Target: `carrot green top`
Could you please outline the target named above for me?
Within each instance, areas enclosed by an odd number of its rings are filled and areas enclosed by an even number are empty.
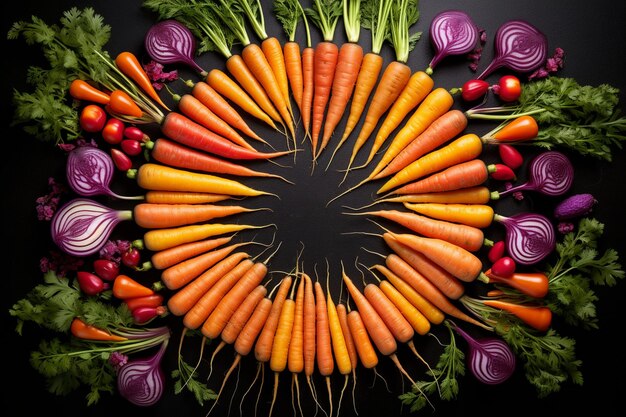
[[[336,26],[339,18],[343,12],[343,7],[342,0],[314,0],[314,7],[305,9],[305,11],[315,25],[321,30],[324,41],[332,42]]]

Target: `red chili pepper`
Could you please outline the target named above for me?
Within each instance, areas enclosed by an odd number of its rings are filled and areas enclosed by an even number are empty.
[[[119,150],[120,149],[111,148],[110,153],[116,168],[123,172],[129,171],[132,167],[132,161],[129,156],[125,153]]]

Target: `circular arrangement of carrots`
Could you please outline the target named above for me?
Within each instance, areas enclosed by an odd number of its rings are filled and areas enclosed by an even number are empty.
[[[548,292],[545,274],[517,271],[507,279],[493,275],[478,253],[494,244],[484,233],[495,217],[490,202],[499,198],[485,186],[497,168],[479,158],[487,146],[499,140],[511,143],[537,134],[528,118],[520,132],[513,126],[483,137],[467,131],[468,117],[453,107],[456,98],[424,71],[414,71],[408,64],[408,39],[393,40],[396,59],[386,64],[380,54],[386,31],[387,20],[399,19],[388,1],[379,12],[380,23],[372,24],[372,50],[364,53],[359,41],[358,9],[348,0],[342,1],[347,42],[341,45],[332,39],[340,14],[325,11],[317,0],[306,14],[297,0],[288,0],[298,16],[284,43],[266,33],[260,8],[225,10],[214,5],[205,6],[235,25],[234,34],[242,46],[241,55],[227,49],[218,50],[225,57],[225,70],[212,69],[200,80],[187,82],[188,92],[175,98],[172,110],[160,98],[135,55],[125,50],[112,61],[153,103],[146,107],[121,90],[105,92],[80,79],[71,84],[70,93],[78,101],[101,104],[130,124],[154,117],[160,137],[141,141],[148,160],[124,173],[147,193],[132,211],[137,226],[145,231],[140,241],[170,296],[165,301],[169,314],[179,317],[185,332],[196,331],[204,340],[219,341],[210,360],[211,369],[218,352],[231,345],[235,354],[209,412],[220,402],[225,383],[246,356],[253,354],[260,372],[269,366],[274,380],[269,415],[273,414],[283,372],[291,373],[291,389],[301,413],[301,382],[328,417],[339,415],[350,376],[356,386],[357,367],[374,370],[385,356],[413,386],[419,386],[397,353],[406,347],[430,370],[414,341],[451,318],[489,332],[494,327],[464,310],[468,283],[507,285],[533,299],[533,307],[518,308],[496,298],[484,300],[485,306],[514,315],[540,333],[549,330],[551,315],[540,299]],[[327,168],[344,142],[354,140],[343,178],[359,169],[372,168],[365,178],[325,203],[327,207],[365,183],[385,180],[361,208],[346,208],[341,215],[374,217],[389,224],[376,235],[389,251],[378,264],[356,264],[363,286],[342,267],[340,272],[327,271],[326,285],[310,276],[298,258],[294,271],[284,272],[278,283],[272,283],[270,261],[281,246],[234,238],[238,232],[276,227],[271,223],[256,225],[239,221],[245,213],[267,209],[246,207],[245,200],[263,196],[282,198],[243,180],[279,179],[291,183],[287,178],[244,165],[268,161],[298,154],[298,147],[310,146],[312,168],[333,139],[338,139]],[[286,150],[276,150],[271,139],[257,133],[256,122],[290,138]],[[118,299],[132,298],[123,291],[132,278],[121,274],[113,285],[113,293]],[[328,397],[324,405],[312,381],[316,373],[323,377]],[[330,377],[337,373],[346,378],[338,400],[334,397]],[[337,301],[329,289],[330,276],[339,280],[346,294]],[[261,44],[252,43],[239,19],[249,19]],[[306,46],[296,43],[294,33],[300,19],[306,28]],[[322,41],[312,46],[307,20],[320,28]],[[361,166],[354,166],[358,154],[371,139],[370,151]],[[71,330],[103,338],[78,320]],[[253,257],[243,246],[263,245],[262,253]],[[153,290],[146,287],[132,296],[157,297]],[[216,223],[217,218],[238,216],[234,222]],[[260,145],[273,148],[265,153],[257,149]],[[370,208],[379,203],[395,208]],[[221,35],[211,32],[215,44]],[[344,131],[337,131],[345,117]]]

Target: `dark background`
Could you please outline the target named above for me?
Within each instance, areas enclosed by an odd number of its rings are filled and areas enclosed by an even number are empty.
[[[138,409],[119,397],[105,395],[97,406],[86,408],[82,391],[63,399],[46,392],[43,379],[30,368],[27,356],[45,333],[27,324],[22,338],[14,333],[15,321],[5,312],[42,279],[37,263],[52,247],[47,223],[36,220],[35,199],[47,193],[47,178],[62,179],[64,160],[60,152],[11,126],[11,90],[24,88],[25,70],[29,65],[44,64],[39,49],[26,46],[22,39],[3,42],[4,60],[2,81],[4,134],[2,174],[4,190],[3,221],[5,274],[2,295],[2,323],[4,346],[4,382],[8,388],[2,391],[2,408],[17,407],[21,416],[52,411],[66,416],[99,415],[204,415],[209,407],[200,408],[190,394],[174,395],[170,387],[157,407]],[[262,197],[249,204],[272,208],[272,212],[248,214],[240,220],[254,224],[277,223],[276,241],[283,241],[280,252],[270,261],[270,271],[292,270],[302,244],[305,248],[301,258],[306,271],[313,276],[315,263],[322,280],[325,276],[325,259],[329,259],[332,290],[339,300],[339,260],[344,260],[352,277],[359,278],[352,264],[357,256],[366,266],[381,260],[359,248],[386,251],[378,239],[340,234],[352,231],[378,231],[362,218],[342,216],[342,204],[357,206],[368,203],[376,188],[366,186],[325,209],[324,203],[337,193],[341,174],[332,169],[344,167],[352,141],[348,141],[337,155],[334,167],[324,173],[330,152],[324,152],[316,169],[311,175],[310,154],[305,142],[294,167],[290,159],[280,161],[291,167],[281,168],[265,163],[251,164],[256,168],[279,173],[295,182],[295,186],[275,180],[250,180],[245,183],[277,193],[281,198]],[[478,71],[486,66],[493,53],[493,35],[500,24],[511,19],[526,19],[547,34],[550,54],[558,46],[566,51],[566,65],[559,75],[577,78],[580,84],[610,84],[620,89],[620,99],[624,103],[626,51],[623,29],[626,3],[607,0],[584,1],[421,1],[421,18],[411,30],[425,32],[408,60],[414,70],[425,69],[433,54],[427,34],[429,22],[437,12],[454,7],[468,12],[489,37]],[[597,288],[600,329],[585,331],[554,322],[560,334],[576,338],[576,357],[582,361],[583,386],[564,383],[560,392],[539,400],[533,388],[525,381],[521,365],[512,380],[495,387],[478,384],[470,374],[461,379],[458,400],[444,403],[431,395],[440,415],[528,413],[546,415],[593,409],[604,415],[617,415],[622,405],[624,364],[622,346],[618,341],[624,328],[619,303],[624,302],[624,283],[612,288]],[[142,37],[156,18],[136,1],[68,1],[41,2],[31,0],[3,3],[2,30],[5,35],[13,21],[28,19],[33,13],[50,23],[57,23],[62,12],[72,6],[93,6],[113,29],[108,51],[113,56],[127,49],[146,59]],[[616,248],[624,258],[623,171],[626,152],[616,149],[612,163],[570,154],[577,173],[571,193],[592,192],[599,202],[593,214],[607,226],[601,246]],[[389,361],[382,357],[377,371],[387,380],[388,388],[370,372],[359,367],[356,397],[359,415],[409,415],[396,397],[407,388]],[[473,75],[463,57],[444,59],[434,72],[435,86],[456,88]],[[494,206],[497,212],[507,215],[526,209],[549,213],[556,200],[529,194],[523,202],[501,201]],[[236,414],[240,398],[253,379],[257,364],[252,357],[242,361],[239,383],[231,412]],[[275,415],[292,414],[288,375],[282,375]],[[174,333],[164,365],[167,374],[174,368],[180,325],[178,317],[167,319]],[[225,349],[218,358],[210,385],[217,391],[221,375],[232,359],[232,350]],[[415,340],[426,359],[434,363],[439,351],[431,337]],[[285,38],[271,11],[271,2],[263,1],[269,35]],[[402,347],[399,354],[411,374],[420,376],[424,369]],[[206,69],[225,67],[223,57],[206,53],[197,60]],[[270,400],[272,379],[267,371],[259,411],[266,414]],[[235,380],[234,376],[213,415],[226,415]],[[252,126],[279,148],[284,146],[283,140],[256,123]],[[471,121],[467,131],[481,134],[491,129],[491,124]],[[127,238],[141,232],[128,224],[116,228],[116,235]],[[320,400],[326,409],[327,400],[322,379],[316,374],[315,381]],[[271,231],[241,235],[266,243],[271,240]],[[133,192],[132,184],[121,177],[114,182],[115,189]],[[349,391],[342,402],[341,415],[353,415]],[[313,415],[309,392],[302,387],[305,415]],[[247,395],[245,410],[252,411],[259,384]],[[362,29],[360,41],[367,53],[370,46],[370,32]],[[342,380],[337,374],[333,378],[335,409]],[[495,241],[503,232],[497,224],[485,232]],[[342,23],[338,23],[335,39],[339,44],[345,40]],[[356,171],[345,184],[353,185],[364,176]],[[388,45],[382,49],[387,62],[394,57]],[[487,78],[491,83],[507,72],[503,69]],[[486,150],[484,160],[495,160],[494,150]],[[319,39],[319,30],[311,28],[314,46]],[[192,339],[186,346],[195,353],[197,345]],[[179,83],[171,86],[180,93],[186,90]],[[180,67],[181,75],[190,78],[194,75]],[[300,29],[297,40],[303,44],[304,36]],[[435,328],[432,332],[441,336],[441,329]],[[524,149],[528,158],[534,150]],[[250,253],[258,253],[259,248],[250,248]],[[250,29],[251,40],[257,41]]]

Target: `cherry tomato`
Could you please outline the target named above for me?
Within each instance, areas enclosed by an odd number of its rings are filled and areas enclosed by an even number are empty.
[[[119,274],[119,265],[114,261],[106,259],[99,259],[94,261],[93,265],[95,274],[101,278],[107,281],[113,281]]]
[[[118,149],[111,148],[110,152],[112,158],[115,165],[120,171],[125,172],[132,168],[132,162],[128,155]]]
[[[498,241],[493,244],[488,253],[488,259],[493,263],[504,256],[505,250],[505,242],[503,241]]]
[[[103,128],[101,133],[104,140],[106,142],[113,145],[120,143],[124,137],[124,130],[125,126],[123,121],[113,117],[108,120]]]
[[[498,83],[499,87],[498,95],[502,101],[509,102],[518,100],[521,94],[521,85],[520,80],[516,77],[512,75],[505,75],[499,79]]]
[[[511,276],[514,274],[516,267],[515,261],[511,258],[507,256],[504,256],[499,259],[492,265],[491,272],[495,275],[499,277],[506,278]]]
[[[489,88],[489,83],[483,80],[478,80],[474,79],[466,82],[463,86],[461,90],[461,95],[464,101],[474,101],[481,98],[485,96]]]
[[[139,264],[141,258],[141,254],[137,248],[131,247],[129,250],[122,253],[121,258],[122,263],[127,266],[132,268],[136,268]]]
[[[140,143],[139,141],[132,139],[125,139],[120,142],[120,145],[125,154],[132,156],[134,156],[139,155],[142,151],[141,141]]]
[[[91,104],[86,106],[85,106],[81,112],[79,119],[79,123],[82,129],[88,132],[100,132],[104,127],[107,120],[107,115],[103,108],[98,105]]]

